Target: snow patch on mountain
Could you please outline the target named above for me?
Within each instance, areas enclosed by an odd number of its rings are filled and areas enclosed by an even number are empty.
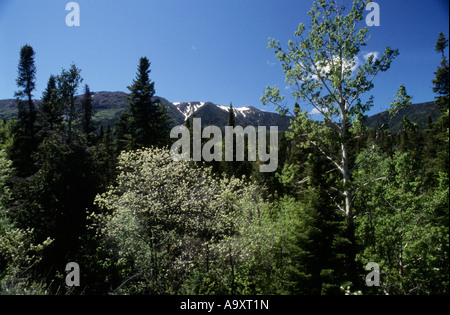
[[[205,104],[205,102],[173,102],[175,103],[171,103],[176,106],[177,109],[184,117],[185,122],[191,115]]]
[[[251,108],[247,107],[241,107],[237,108],[233,108],[233,111],[235,115],[240,114],[246,117],[246,112],[251,110]],[[223,110],[227,111],[228,113],[229,108],[228,106],[220,105],[215,105],[218,107]]]

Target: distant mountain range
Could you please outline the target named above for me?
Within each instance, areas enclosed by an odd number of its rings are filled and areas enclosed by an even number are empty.
[[[410,121],[417,124],[420,131],[427,128],[427,119],[429,115],[432,119],[432,121],[436,121],[440,115],[440,111],[436,106],[434,102],[426,102],[422,103],[413,104],[401,110],[389,121],[389,114],[385,111],[380,113],[369,117],[366,121],[366,126],[374,128],[374,127],[378,127],[385,123],[389,124],[389,129],[397,131],[401,130],[402,126],[402,120],[404,116],[407,116]]]
[[[164,106],[168,109],[174,125],[184,124],[187,118],[195,113],[196,117],[202,119],[202,126],[213,125],[222,126],[226,125],[228,118],[228,106],[218,105],[208,102],[180,102],[172,103],[161,97],[157,97]],[[92,98],[92,100],[95,111],[95,120],[105,125],[114,125],[123,110],[128,108],[126,99],[127,94],[123,92],[94,92]],[[236,125],[240,125],[244,127],[248,125],[259,126],[278,126],[280,130],[287,130],[290,124],[290,117],[282,117],[280,114],[263,111],[250,106],[249,107],[233,108],[235,116]],[[17,106],[14,99],[0,100],[0,118],[10,119],[15,116],[17,112]],[[37,106],[40,101],[35,101]]]
[[[219,105],[209,102],[177,102],[173,103],[161,97],[157,97],[168,110],[173,121],[173,126],[182,124],[193,114],[202,119],[202,126],[212,125],[223,126],[227,124],[229,106]],[[126,98],[127,94],[123,92],[94,92],[92,99],[95,111],[95,120],[104,125],[114,125],[123,110],[128,108]],[[236,125],[240,125],[244,127],[249,125],[256,126],[278,126],[280,130],[287,130],[290,124],[291,117],[283,117],[279,114],[260,110],[251,106],[233,108],[235,116]],[[393,130],[397,130],[401,129],[401,123],[403,115],[408,115],[410,120],[418,124],[420,129],[425,129],[427,118],[430,115],[434,122],[441,114],[432,101],[426,103],[414,104],[399,112],[389,123],[389,127]],[[17,111],[15,100],[11,99],[0,100],[0,118],[9,119],[15,116]],[[388,116],[386,111],[367,118],[366,125],[370,127],[375,127],[387,122]],[[40,102],[36,100],[36,105]]]

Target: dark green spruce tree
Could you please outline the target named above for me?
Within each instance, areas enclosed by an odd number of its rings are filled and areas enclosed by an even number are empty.
[[[132,125],[132,121],[133,117],[131,115],[128,110],[124,110],[121,114],[118,120],[116,121],[114,130],[115,142],[115,147],[116,155],[119,155],[121,151],[128,151],[133,149],[133,136],[131,131]]]
[[[58,90],[56,84],[57,78],[53,75],[51,75],[48,81],[46,89],[43,93],[39,107],[37,118],[38,122],[38,126],[40,130],[40,138],[45,137],[49,135],[57,126],[59,126],[63,119],[63,111],[60,100],[58,94]]]
[[[81,70],[77,68],[75,64],[72,64],[69,70],[63,69],[57,80],[58,84],[59,97],[60,97],[66,118],[67,127],[66,142],[70,144],[72,143],[72,136],[74,123],[77,118],[76,103],[76,97],[79,85],[83,80],[80,74]]]
[[[86,136],[88,143],[92,143],[94,136],[95,126],[92,118],[94,114],[94,107],[92,103],[92,94],[88,85],[86,83],[84,90],[84,94],[81,100],[81,111],[80,126],[82,133]]]
[[[450,91],[449,80],[449,63],[448,59],[445,55],[445,51],[448,46],[448,40],[442,32],[439,35],[435,48],[436,52],[442,55],[441,63],[435,73],[435,79],[433,79],[433,91],[435,94],[435,104],[441,110],[441,115],[437,121],[433,125],[433,131],[434,141],[437,147],[437,157],[434,168],[436,173],[440,171],[448,173],[449,167],[449,112]]]
[[[18,107],[17,123],[14,131],[15,135],[13,145],[10,154],[11,159],[19,177],[26,177],[31,175],[35,170],[33,155],[37,149],[36,126],[36,109],[32,98],[33,96],[32,92],[35,90],[36,70],[35,61],[35,51],[30,45],[25,45],[21,48],[20,55],[20,59],[18,67],[18,76],[16,81],[18,89],[15,93],[16,102]]]
[[[237,156],[236,154],[239,144],[237,140],[238,138],[237,134],[233,134],[233,161],[226,161],[222,162],[223,168],[225,173],[229,176],[234,176],[239,178],[243,176],[250,177],[253,167],[252,162],[248,161],[248,137],[244,136],[243,142],[244,160],[242,161],[237,161]],[[232,103],[230,102],[228,113],[227,126],[236,127],[236,118]],[[223,152],[225,152],[225,148],[223,148]],[[225,156],[222,157],[225,158]]]
[[[231,101],[230,104],[228,112],[228,117],[227,126],[230,126],[235,127],[236,125],[235,120],[235,116],[233,108]]]
[[[445,112],[449,107],[449,96],[450,92],[449,77],[449,62],[445,54],[445,50],[448,46],[449,42],[448,40],[442,32],[440,32],[435,48],[436,52],[440,53],[442,57],[441,62],[435,74],[435,78],[433,81],[433,91],[436,95],[436,99],[435,103],[442,112]]]
[[[342,294],[340,286],[348,284],[348,275],[352,265],[348,260],[352,255],[347,254],[352,250],[347,233],[345,217],[335,210],[335,201],[338,197],[338,193],[331,188],[339,182],[339,177],[329,172],[330,162],[316,149],[302,147],[296,129],[301,122],[301,116],[292,121],[293,131],[287,131],[286,147],[288,147],[286,161],[278,178],[284,186],[284,191],[300,202],[301,206],[292,213],[294,220],[295,227],[286,244],[288,257],[290,257],[290,263],[286,265],[287,277],[286,287],[291,294]],[[330,138],[338,136],[330,134]]]
[[[86,211],[95,211],[93,204],[94,197],[106,187],[112,175],[107,173],[113,161],[109,160],[110,140],[105,138],[105,145],[86,142],[85,127],[92,123],[92,110],[87,110],[86,103],[80,105],[75,99],[79,84],[82,80],[79,69],[73,64],[69,70],[63,70],[60,76],[50,79],[37,115],[45,126],[50,127],[49,132],[41,133],[39,145],[34,155],[36,171],[13,187],[14,211],[9,212],[11,220],[20,228],[34,230],[31,237],[33,243],[39,243],[49,237],[54,241],[44,250],[42,261],[29,271],[37,275],[42,275],[43,281],[57,281],[56,289],[64,287],[64,280],[55,280],[55,274],[64,273],[66,262],[75,261],[86,268],[85,285],[97,278],[91,274],[94,270],[94,259],[89,258],[96,246],[92,233],[87,228]]]
[[[124,113],[119,122],[120,133],[116,133],[118,137],[117,141],[126,149],[135,149],[143,147],[158,146],[162,146],[168,144],[169,136],[169,120],[165,108],[155,96],[155,83],[151,81],[149,77],[151,64],[146,56],[140,59],[136,77],[133,81],[132,85],[127,88],[131,91],[128,96],[129,113]]]

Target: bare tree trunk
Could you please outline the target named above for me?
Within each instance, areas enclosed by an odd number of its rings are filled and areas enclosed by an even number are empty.
[[[349,157],[347,141],[347,115],[346,102],[342,100],[339,105],[341,113],[340,139],[341,145],[341,170],[343,178],[343,191],[342,191],[344,198],[344,207],[345,215],[349,224],[353,222],[353,217],[351,200],[351,192],[349,188],[351,171],[349,165]]]
[[[352,205],[351,198],[351,191],[349,187],[350,181],[350,172],[348,164],[348,149],[346,144],[344,139],[344,141],[341,146],[342,148],[342,165],[343,185],[344,207],[346,217],[349,222],[353,221]]]

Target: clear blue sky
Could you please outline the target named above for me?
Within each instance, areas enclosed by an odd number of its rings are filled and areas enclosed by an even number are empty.
[[[211,101],[218,104],[228,105],[232,101],[235,107],[251,105],[272,112],[274,108],[264,107],[259,100],[267,85],[278,85],[283,91],[285,86],[283,73],[272,51],[266,48],[269,36],[286,45],[301,21],[308,25],[310,20],[307,14],[312,4],[312,0],[77,0],[80,7],[80,27],[66,27],[66,4],[71,1],[59,0],[0,0],[0,99],[13,98],[20,49],[25,43],[30,45],[36,50],[37,87],[33,97],[40,98],[50,75],[60,73],[62,68],[68,68],[73,61],[82,71],[82,76],[92,91],[121,91],[128,92],[127,88],[135,76],[139,58],[146,55],[151,62],[151,79],[155,81],[156,93],[172,102],[183,101]],[[387,108],[400,84],[405,84],[408,92],[416,103],[433,100],[432,85],[433,74],[441,59],[433,49],[440,30],[448,35],[449,25],[448,0],[377,0],[381,10],[381,26],[370,28],[371,39],[364,52],[383,52],[386,46],[399,49],[400,54],[388,72],[379,75],[372,93],[375,97],[374,113]]]

